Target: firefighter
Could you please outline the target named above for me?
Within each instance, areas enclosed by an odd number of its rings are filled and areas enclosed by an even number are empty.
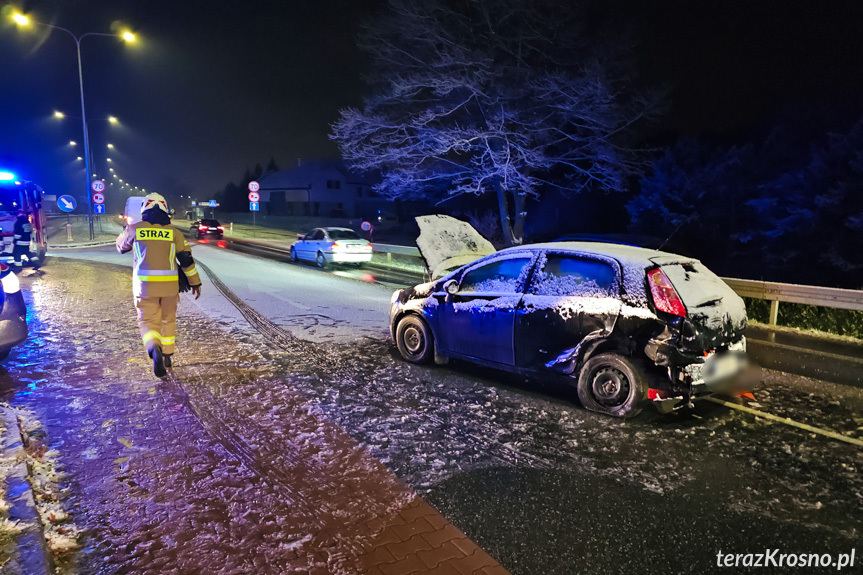
[[[19,211],[13,229],[13,239],[14,243],[13,252],[13,262],[16,273],[21,271],[23,266],[23,258],[26,254],[31,262],[34,258],[29,256],[31,240],[32,228],[31,224],[27,215],[24,211]]]
[[[166,375],[166,367],[172,367],[172,355],[175,351],[176,311],[179,298],[179,266],[197,300],[201,295],[201,283],[189,246],[181,232],[171,225],[166,200],[158,193],[147,194],[142,207],[142,221],[128,226],[116,241],[117,250],[122,253],[134,250],[133,287],[138,322],[143,342],[152,360],[155,375],[160,378]]]

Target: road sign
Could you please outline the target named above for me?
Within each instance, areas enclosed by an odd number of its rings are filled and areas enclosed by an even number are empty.
[[[57,199],[57,203],[60,210],[64,212],[72,212],[76,209],[77,203],[74,197],[67,195],[62,195]]]
[[[98,192],[93,194],[93,202],[98,205],[103,204],[104,204],[105,200],[105,198],[104,194]]]
[[[105,212],[105,208],[104,204],[97,203],[97,204],[93,206],[95,215],[96,214],[104,214]]]
[[[361,230],[366,232],[371,231],[372,227],[371,223],[367,221],[363,221],[361,225]]]
[[[259,211],[259,202],[250,202],[250,211],[254,212]]]
[[[259,182],[255,181],[250,181],[248,185],[248,190],[251,192],[258,192],[260,188]],[[249,201],[253,201],[255,200],[251,200]]]
[[[260,198],[260,196],[258,192],[253,191],[248,194],[248,198],[250,202],[259,202]]]
[[[209,200],[208,205],[210,207],[218,207],[219,205],[217,201],[215,200]]]
[[[195,201],[191,201],[191,207],[195,207],[197,206],[197,202]]]
[[[105,184],[103,181],[99,180],[95,180],[91,182],[91,187],[93,191],[98,193],[103,192],[105,188]]]

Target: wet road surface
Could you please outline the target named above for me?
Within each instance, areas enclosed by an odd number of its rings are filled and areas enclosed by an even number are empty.
[[[386,338],[386,312],[390,289],[198,246],[194,254],[222,281],[224,289],[257,313],[254,325],[207,280],[203,300],[185,308],[179,336],[199,342],[178,355],[193,374],[179,385],[148,379],[132,319],[126,268],[65,262],[30,280],[34,337],[7,363],[6,396],[42,412],[77,488],[73,501],[94,536],[80,560],[83,572],[161,572],[169,564],[195,564],[195,554],[212,553],[219,572],[249,572],[250,564],[285,569],[281,545],[296,543],[299,532],[266,531],[294,516],[286,497],[261,487],[280,469],[265,462],[280,459],[297,410],[311,412],[342,428],[514,573],[626,573],[712,572],[717,551],[745,553],[777,546],[785,552],[847,553],[860,540],[863,501],[861,450],[704,403],[690,416],[661,417],[652,413],[624,423],[581,410],[569,389],[456,364],[445,368],[411,366],[396,358]],[[858,437],[863,436],[863,398],[859,390],[768,372],[755,398],[767,411]],[[85,294],[88,284],[111,296],[107,304]],[[111,253],[90,250],[78,256],[118,261]],[[242,515],[264,506],[272,521]],[[299,314],[295,305],[314,307],[314,320]],[[229,422],[231,433],[219,438],[220,422]],[[109,303],[127,301],[128,310],[115,310]],[[160,426],[177,433],[152,433]],[[242,445],[255,445],[246,458]]]

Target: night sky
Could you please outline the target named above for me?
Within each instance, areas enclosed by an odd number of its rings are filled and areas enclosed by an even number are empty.
[[[31,17],[82,32],[108,32],[115,21],[128,25],[141,40],[133,48],[111,38],[85,38],[83,45],[85,89],[92,144],[99,176],[107,173],[107,142],[117,146],[110,156],[120,178],[151,190],[178,185],[199,198],[209,197],[246,168],[274,156],[281,167],[295,165],[296,159],[335,156],[338,151],[326,135],[340,108],[362,102],[366,58],[355,46],[360,23],[386,7],[384,0],[297,2],[146,1],[135,2],[66,0],[32,2],[21,7]],[[684,134],[718,134],[731,138],[782,116],[797,115],[840,124],[863,110],[863,6],[858,2],[788,2],[768,0],[701,3],[668,0],[657,2],[597,1],[592,14],[603,26],[630,26],[640,44],[636,57],[645,81],[668,87],[668,112],[656,130],[668,139]],[[73,159],[83,153],[66,145],[70,139],[81,143],[76,62],[73,40],[58,32],[19,31],[6,19],[0,26],[0,164],[42,184],[49,192],[76,192],[84,170]],[[70,115],[62,122],[50,117],[56,108]],[[103,121],[110,114],[120,118],[119,127]]]

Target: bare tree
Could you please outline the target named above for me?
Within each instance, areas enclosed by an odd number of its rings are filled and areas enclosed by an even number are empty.
[[[359,170],[380,170],[384,176],[378,190],[391,197],[416,197],[432,193],[448,198],[466,194],[496,194],[504,240],[511,246],[523,242],[527,198],[539,198],[544,186],[557,186],[575,192],[591,189],[622,190],[636,161],[627,140],[634,125],[654,108],[633,89],[618,47],[605,39],[583,35],[580,15],[574,4],[540,0],[391,0],[387,14],[369,25],[361,43],[375,58],[375,84],[362,109],[346,108],[334,124],[332,136],[349,166]]]

